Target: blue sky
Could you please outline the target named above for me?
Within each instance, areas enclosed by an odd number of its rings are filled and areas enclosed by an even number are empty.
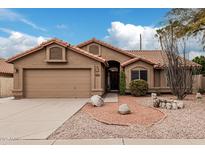
[[[35,46],[45,40],[51,38],[56,37],[66,41],[72,44],[76,44],[94,37],[108,42],[125,49],[138,49],[139,45],[139,35],[142,34],[143,42],[143,49],[159,49],[158,41],[154,36],[156,28],[160,26],[160,22],[163,21],[163,18],[170,9],[141,9],[136,9],[0,9],[0,56],[6,58]]]
[[[116,21],[137,25],[148,26],[156,26],[163,18],[166,13],[170,9],[10,9],[11,11],[21,15],[26,19],[31,21],[40,27],[44,28],[47,31],[42,31],[34,28],[22,22],[16,21],[12,22],[9,20],[0,21],[0,27],[6,27],[6,28],[36,36],[40,35],[46,37],[57,37],[75,44],[90,38],[95,37],[101,39],[103,39],[107,33],[107,30],[110,26],[111,22]],[[5,35],[1,31],[0,35]]]

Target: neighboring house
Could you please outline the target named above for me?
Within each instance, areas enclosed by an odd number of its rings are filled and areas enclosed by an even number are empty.
[[[134,79],[143,79],[147,81],[149,86],[149,91],[169,92],[170,91],[167,85],[164,67],[165,62],[161,51],[126,51],[94,38],[75,46],[61,40],[55,39],[50,40],[32,49],[17,55],[9,59],[7,61],[14,64],[14,88],[13,93],[16,98],[40,98],[55,97],[59,98],[68,97],[89,97],[94,94],[101,95],[108,91],[119,91],[120,70],[124,70],[126,75],[126,88],[129,93],[129,83]],[[200,66],[198,64],[188,61],[190,65]]]
[[[5,59],[1,58],[0,59],[0,97],[5,97],[12,96],[13,84],[13,65],[6,62],[5,63]]]

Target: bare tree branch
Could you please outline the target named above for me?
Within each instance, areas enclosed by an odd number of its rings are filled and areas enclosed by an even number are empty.
[[[196,67],[188,66],[186,58],[186,41],[184,38],[182,44],[182,48],[179,48],[179,43],[181,43],[174,34],[174,29],[171,25],[167,30],[158,31],[158,34],[161,47],[163,52],[164,58],[165,59],[166,57],[166,64],[165,69],[167,77],[167,81],[170,87],[172,93],[179,99],[184,99],[184,98],[187,94],[192,92],[193,78],[193,73]],[[183,57],[180,56],[181,52],[180,51],[184,52],[182,53]]]

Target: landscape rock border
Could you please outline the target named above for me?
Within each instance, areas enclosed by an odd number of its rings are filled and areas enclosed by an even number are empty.
[[[181,100],[166,99],[162,98],[157,98],[156,95],[152,94],[151,97],[152,95],[152,101],[153,107],[158,108],[166,109],[170,110],[183,109],[185,106],[183,101]],[[153,97],[154,96],[156,97]]]

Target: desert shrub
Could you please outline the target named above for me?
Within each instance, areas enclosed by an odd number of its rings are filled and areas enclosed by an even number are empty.
[[[205,93],[205,89],[201,88],[199,88],[198,91],[199,93],[204,94]]]
[[[125,95],[126,85],[125,77],[125,73],[126,72],[122,71],[120,73],[120,95]]]
[[[142,80],[134,80],[130,82],[130,91],[133,96],[142,96],[146,95],[146,94],[148,91],[148,83],[146,81]]]

